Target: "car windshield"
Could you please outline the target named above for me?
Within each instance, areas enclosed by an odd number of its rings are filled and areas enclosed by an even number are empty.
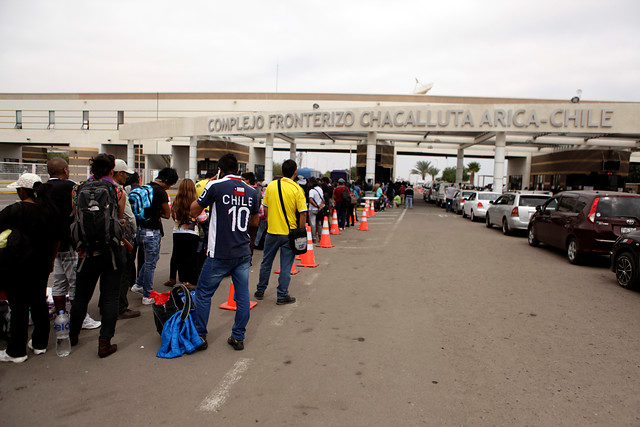
[[[478,193],[478,200],[496,200],[500,195],[496,193]]]
[[[533,196],[529,196],[521,195],[520,197],[519,206],[530,207],[534,207],[540,205],[542,205],[547,199],[548,201],[549,196],[543,196],[539,195]]]
[[[617,217],[626,217],[635,218],[640,220],[640,197],[604,197],[599,200],[597,208],[596,217],[602,217],[612,218]]]

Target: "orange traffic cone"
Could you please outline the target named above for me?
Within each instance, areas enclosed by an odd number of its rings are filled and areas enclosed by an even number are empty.
[[[360,224],[359,231],[369,231],[368,224],[367,215],[368,217],[367,210],[366,208],[362,215],[362,218]]]
[[[315,259],[313,246],[313,242],[309,225],[306,226],[307,234],[307,252],[301,255],[301,263],[296,265],[299,267],[308,267],[315,268],[320,264],[315,262]]]
[[[374,201],[370,201],[369,210],[369,217],[373,217],[376,216],[375,211]]]
[[[328,221],[328,217],[325,216],[324,218],[322,230],[320,243],[318,247],[326,248],[330,248],[336,246],[331,244],[330,237],[329,226]]]
[[[293,264],[292,262],[291,272],[289,273],[292,275],[294,275],[300,272],[300,270],[297,270],[295,267],[295,259]],[[279,269],[274,272],[276,274],[280,274],[281,269]]]
[[[338,235],[342,234],[339,230],[339,228],[336,209],[335,211],[335,208],[333,211],[331,227],[330,232],[330,234],[334,235]]]
[[[237,308],[236,302],[234,297],[235,293],[234,286],[232,282],[231,282],[229,294],[227,302],[224,303],[219,306],[220,309],[224,309],[231,310],[235,311]],[[257,302],[255,301],[250,301],[250,309],[254,308],[257,304]]]

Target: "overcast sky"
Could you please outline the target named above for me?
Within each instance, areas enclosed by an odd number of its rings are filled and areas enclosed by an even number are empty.
[[[230,1],[42,0],[0,0],[0,92],[276,92],[410,94],[417,78],[423,83],[434,82],[431,95],[515,97],[569,99],[581,88],[583,100],[640,101],[640,24],[640,1],[634,0],[539,0],[535,1],[459,0],[453,1],[325,0],[321,2],[297,1]]]

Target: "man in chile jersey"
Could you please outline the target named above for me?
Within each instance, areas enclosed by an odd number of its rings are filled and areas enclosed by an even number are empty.
[[[194,318],[196,330],[205,343],[197,349],[207,349],[206,335],[212,297],[224,277],[231,275],[235,290],[236,312],[232,333],[227,342],[236,350],[243,350],[245,333],[250,314],[250,301],[248,287],[249,273],[253,244],[259,222],[259,206],[256,190],[244,183],[238,173],[238,162],[233,154],[225,154],[218,162],[218,178],[207,185],[199,198],[191,204],[190,213],[192,217],[197,217],[205,207],[210,206],[210,219],[207,257],[204,263],[196,289]]]

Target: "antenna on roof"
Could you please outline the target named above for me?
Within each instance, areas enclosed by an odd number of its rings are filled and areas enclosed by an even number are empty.
[[[426,94],[429,90],[431,90],[434,85],[434,83],[433,82],[425,84],[420,83],[418,79],[416,78],[415,77],[416,82],[415,89],[414,87],[413,93],[417,95],[422,95]]]

